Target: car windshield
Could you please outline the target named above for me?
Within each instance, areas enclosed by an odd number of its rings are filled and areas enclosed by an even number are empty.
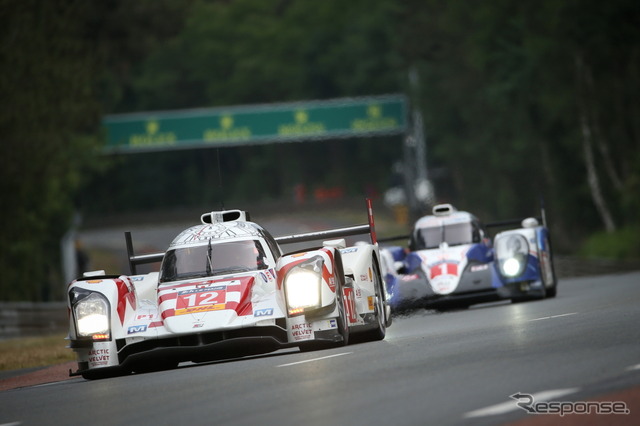
[[[466,222],[421,228],[415,231],[413,236],[415,244],[414,250],[432,249],[439,247],[441,243],[445,242],[450,246],[469,244],[473,243],[473,228],[471,223]]]
[[[167,251],[162,262],[160,274],[160,282],[168,282],[180,280],[213,276],[231,273],[244,272],[267,268],[264,251],[260,242],[256,240],[245,240],[203,245],[176,249]]]

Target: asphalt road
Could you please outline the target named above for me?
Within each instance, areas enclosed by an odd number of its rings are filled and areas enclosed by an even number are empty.
[[[562,280],[556,299],[518,304],[503,303],[475,306],[468,310],[442,313],[418,311],[409,316],[396,318],[384,341],[351,345],[346,347],[313,352],[281,351],[269,355],[200,365],[184,364],[173,370],[94,381],[75,378],[67,381],[0,392],[0,424],[42,425],[51,424],[118,425],[147,424],[170,425],[328,425],[502,424],[545,417],[529,414],[509,396],[518,393],[532,395],[536,403],[547,401],[594,401],[620,391],[635,396],[636,405],[622,399],[630,415],[599,415],[602,424],[639,424],[640,410],[637,397],[640,379],[640,272],[626,274]]]

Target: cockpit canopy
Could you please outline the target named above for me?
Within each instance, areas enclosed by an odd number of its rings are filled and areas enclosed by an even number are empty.
[[[478,243],[482,240],[484,234],[479,224],[473,221],[457,221],[453,222],[441,221],[433,221],[427,226],[416,228],[411,236],[410,247],[412,251],[438,248],[443,242],[450,246],[462,245]]]
[[[173,249],[167,251],[162,262],[159,279],[160,283],[189,279],[202,278],[226,274],[254,271],[268,268],[268,263],[263,246],[259,240],[248,239],[250,240],[242,240],[218,242]]]

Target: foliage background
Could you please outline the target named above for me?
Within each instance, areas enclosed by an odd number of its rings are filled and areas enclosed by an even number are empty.
[[[290,200],[295,183],[310,187],[343,185],[350,196],[389,188],[392,164],[402,158],[401,140],[385,138],[263,146],[105,157],[99,155],[101,115],[112,113],[334,98],[404,92],[422,109],[427,137],[427,162],[438,200],[451,202],[487,220],[530,214],[544,196],[558,250],[624,258],[640,258],[640,119],[640,3],[633,0],[567,0],[455,2],[440,0],[315,1],[305,0],[137,0],[0,0],[0,188],[3,199],[0,220],[0,300],[49,300],[60,279],[59,244],[76,211],[89,218],[114,213],[169,209],[179,205],[196,208],[232,202]],[[421,84],[416,92],[409,89],[408,70],[417,69]],[[224,187],[219,184],[216,156],[220,155]]]

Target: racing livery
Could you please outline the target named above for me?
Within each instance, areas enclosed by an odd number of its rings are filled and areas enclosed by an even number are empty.
[[[467,307],[472,304],[507,299],[518,301],[555,296],[557,287],[552,258],[549,233],[545,225],[540,225],[537,218],[520,219],[488,224],[487,227],[507,226],[518,224],[522,227],[499,232],[491,241],[482,223],[471,213],[458,211],[448,203],[434,206],[432,215],[424,216],[417,221],[410,236],[408,249],[396,246],[381,249],[382,264],[391,307],[395,310],[421,306],[446,307],[450,306]]]
[[[90,379],[176,367],[182,361],[199,362],[264,353],[287,347],[298,347],[303,350],[348,344],[351,333],[356,333],[366,340],[382,340],[391,321],[390,309],[386,300],[370,200],[367,200],[369,224],[325,231],[274,238],[261,226],[248,220],[248,214],[237,209],[202,214],[200,224],[186,229],[173,240],[165,253],[134,255],[130,233],[125,233],[132,275],[107,275],[102,271],[91,272],[70,283],[68,290],[69,328],[69,347],[77,354],[78,370],[70,373]],[[324,239],[323,245],[283,255],[280,245]],[[372,241],[347,248],[344,236],[369,233]],[[161,261],[159,272],[136,274],[136,265]]]

